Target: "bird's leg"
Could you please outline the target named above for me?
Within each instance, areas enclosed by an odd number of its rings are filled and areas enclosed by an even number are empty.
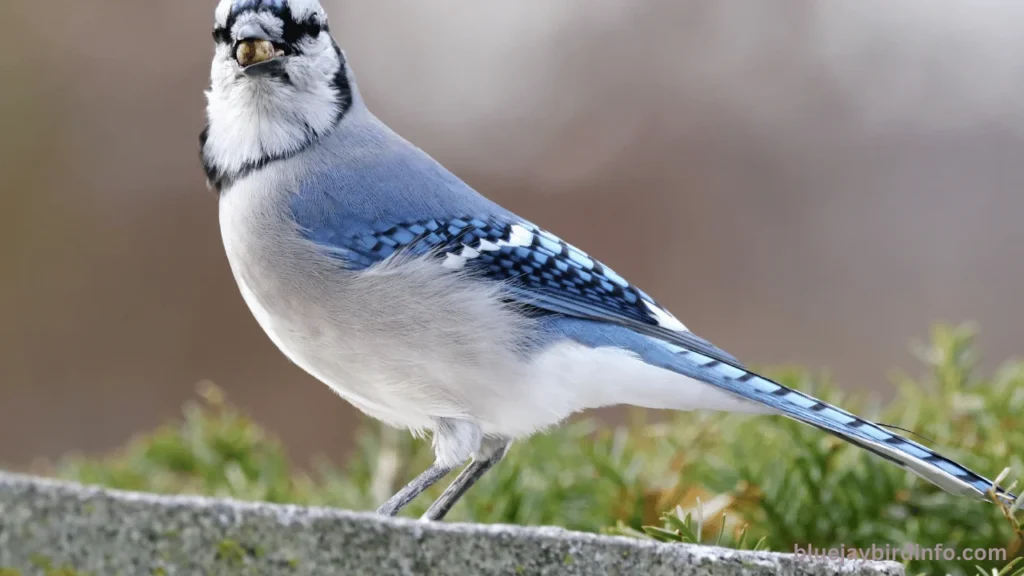
[[[424,491],[431,487],[453,470],[455,466],[446,466],[436,462],[410,482],[378,508],[377,513],[382,515],[393,516]]]
[[[507,439],[489,438],[484,440],[481,450],[482,454],[474,455],[473,461],[467,466],[445,490],[442,494],[428,509],[421,519],[426,520],[441,520],[461,497],[489,470],[505,456],[511,443]]]
[[[471,457],[480,452],[483,441],[483,435],[478,425],[466,420],[446,418],[437,418],[433,432],[433,445],[435,453],[435,461],[433,465],[410,482],[386,502],[377,510],[378,514],[393,516],[413,500]]]

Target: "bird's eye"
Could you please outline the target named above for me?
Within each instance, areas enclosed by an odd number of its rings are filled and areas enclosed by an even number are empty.
[[[295,45],[308,38],[313,39],[318,38],[322,31],[327,30],[327,25],[315,16],[302,21],[289,21],[285,23],[283,34],[284,42],[289,45]]]
[[[229,44],[231,41],[230,31],[226,27],[216,26],[213,31],[213,38],[215,42],[223,44]]]
[[[321,33],[322,27],[319,21],[315,20],[309,20],[304,25],[304,33],[312,37],[316,37]]]

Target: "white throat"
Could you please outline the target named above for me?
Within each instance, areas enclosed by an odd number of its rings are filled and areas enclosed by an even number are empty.
[[[251,77],[239,72],[227,46],[218,46],[211,73],[211,85],[207,92],[207,127],[201,153],[204,164],[212,180],[231,179],[273,160],[293,155],[325,135],[335,126],[343,113],[351,105],[355,88],[344,62],[344,55],[327,39],[329,46],[293,59],[286,67],[284,77]]]

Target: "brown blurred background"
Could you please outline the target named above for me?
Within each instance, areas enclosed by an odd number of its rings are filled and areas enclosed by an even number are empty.
[[[1024,350],[1024,191],[1024,4],[951,0],[742,0],[499,0],[336,0],[327,2],[335,35],[348,53],[367,101],[378,115],[486,194],[593,253],[667,305],[691,328],[753,364],[800,363],[833,371],[847,387],[886,391],[890,368],[919,369],[908,348],[937,321],[976,321],[988,365]],[[345,403],[284,359],[256,326],[232,282],[219,238],[216,197],[205,189],[196,151],[210,57],[213,0],[64,2],[4,2],[0,12],[9,52],[0,62],[0,163],[3,277],[0,293],[0,461],[12,466],[74,450],[102,451],[179,413],[200,379],[211,379],[284,439],[300,462],[319,452],[340,459],[359,416]]]

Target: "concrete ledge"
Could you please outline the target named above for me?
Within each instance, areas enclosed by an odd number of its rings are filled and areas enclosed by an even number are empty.
[[[123,576],[232,574],[332,575],[337,574],[542,575],[724,575],[797,574],[903,575],[903,567],[896,563],[812,560],[784,554],[740,552],[718,548],[653,542],[572,532],[554,528],[421,522],[339,510],[261,504],[195,497],[172,497],[107,490],[37,478],[0,473],[0,574],[46,574],[46,567],[72,569],[58,574],[92,574],[96,576]]]

